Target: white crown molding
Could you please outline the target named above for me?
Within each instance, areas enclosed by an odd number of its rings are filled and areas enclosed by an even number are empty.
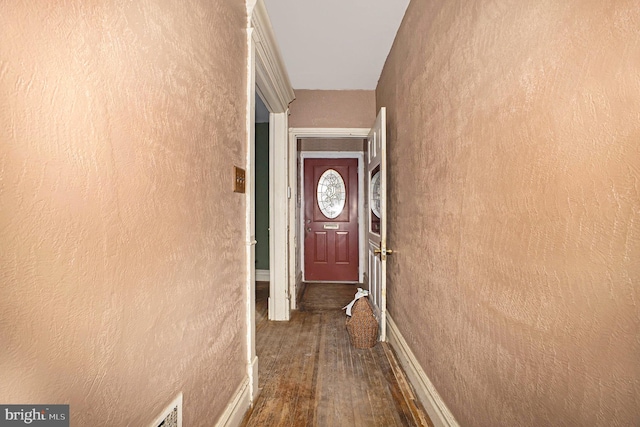
[[[251,14],[251,24],[254,29],[253,36],[255,42],[256,76],[257,91],[271,113],[284,113],[295,96],[295,95],[272,28],[268,14],[263,0],[257,0]]]

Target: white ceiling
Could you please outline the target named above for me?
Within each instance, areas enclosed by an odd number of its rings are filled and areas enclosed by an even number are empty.
[[[409,0],[264,0],[293,88],[303,89],[343,90],[352,89],[375,90],[381,71],[407,7]]]

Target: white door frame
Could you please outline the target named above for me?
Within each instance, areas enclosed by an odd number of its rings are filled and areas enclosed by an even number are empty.
[[[291,200],[295,202],[289,204],[288,220],[290,229],[296,231],[289,234],[288,246],[290,253],[290,259],[295,260],[289,264],[289,294],[293,296],[290,302],[291,309],[297,309],[297,304],[296,297],[298,287],[302,280],[302,271],[303,261],[295,256],[302,235],[299,228],[296,220],[297,210],[297,202],[299,196],[297,193],[298,183],[301,178],[298,174],[297,165],[298,161],[297,148],[297,140],[301,138],[349,138],[366,139],[371,128],[289,128],[289,144],[288,152],[290,153],[288,161],[289,185],[291,193]]]
[[[275,204],[286,214],[288,201],[287,196],[287,146],[288,106],[295,96],[286,69],[282,60],[263,0],[247,0],[247,48],[246,173],[246,219],[245,234],[246,256],[246,279],[245,290],[246,294],[247,364],[251,402],[256,399],[258,391],[258,359],[256,355],[255,340],[255,188],[255,96],[256,90],[270,113],[270,149],[269,160],[270,166],[270,286],[269,319],[289,320],[287,279],[288,267],[287,259],[278,254],[286,254],[287,234],[287,226],[286,217],[273,222]]]
[[[358,188],[358,246],[359,250],[358,269],[358,280],[361,284],[364,279],[365,253],[366,249],[364,235],[366,231],[365,225],[364,206],[364,151],[357,152],[351,151],[301,151],[299,156],[301,157],[299,174],[301,181],[300,194],[301,201],[300,205],[299,226],[298,232],[300,236],[304,236],[304,231],[305,225],[303,212],[305,212],[304,173],[304,160],[311,158],[330,158],[337,159],[356,158],[357,162],[358,180],[357,184]],[[304,239],[301,242],[301,256],[299,261],[301,264],[303,280],[304,278],[304,262],[305,250]]]

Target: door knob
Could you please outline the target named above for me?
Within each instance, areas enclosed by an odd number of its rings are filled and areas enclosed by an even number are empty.
[[[307,227],[306,231],[309,232],[311,232],[311,228],[309,227]]]
[[[389,255],[393,253],[393,250],[389,249],[381,250],[383,249],[374,249],[374,254],[382,254]]]

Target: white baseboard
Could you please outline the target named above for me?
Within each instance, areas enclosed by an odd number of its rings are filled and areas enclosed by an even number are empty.
[[[255,274],[255,280],[258,281],[270,281],[270,271],[268,270],[262,270],[256,269]]]
[[[249,382],[249,378],[245,376],[245,378],[239,387],[216,424],[216,427],[238,427],[242,422],[245,415],[249,409],[251,404],[251,400]]]
[[[452,414],[443,401],[432,383],[418,362],[401,333],[392,319],[387,312],[386,318],[387,336],[387,340],[393,348],[397,354],[399,362],[405,371],[420,401],[423,405],[435,427],[460,427]]]
[[[255,403],[259,392],[258,383],[258,359],[256,355],[249,366],[249,372],[250,388],[249,392],[250,396],[251,404]]]

